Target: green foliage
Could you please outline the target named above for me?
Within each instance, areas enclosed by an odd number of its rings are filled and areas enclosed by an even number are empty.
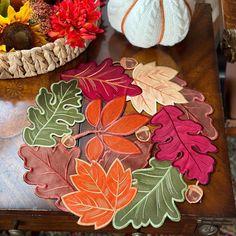
[[[84,122],[84,115],[80,113],[78,108],[82,107],[81,102],[82,97],[80,96],[81,90],[77,86],[77,82],[78,81],[74,80],[67,83],[63,81],[56,83],[52,84],[50,93],[46,88],[41,88],[36,98],[36,103],[37,107],[30,107],[28,110],[28,118],[32,125],[32,126],[25,128],[23,134],[24,140],[28,145],[35,146],[42,146],[51,147],[56,145],[55,136],[60,137],[72,133],[70,126],[72,126],[76,123]]]
[[[8,7],[10,4],[10,0],[1,0],[0,3],[0,15],[4,17],[8,16],[7,15],[7,11]]]
[[[187,187],[183,180],[182,176],[176,169],[171,166],[170,162],[164,161],[157,161],[154,157],[150,161],[151,168],[137,170],[133,172],[133,177],[134,181],[133,186],[138,188],[137,194],[133,201],[125,208],[118,212],[115,216],[113,220],[113,226],[117,229],[121,229],[126,227],[130,222],[136,230],[141,227],[145,227],[149,225],[149,224],[156,228],[162,226],[162,225],[167,217],[173,221],[180,221],[180,214],[174,202],[180,202],[184,201],[184,193]]]

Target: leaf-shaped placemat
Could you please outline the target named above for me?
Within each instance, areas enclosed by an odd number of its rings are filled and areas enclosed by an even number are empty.
[[[110,223],[115,213],[120,209],[124,208],[132,201],[136,194],[137,190],[136,188],[131,186],[132,182],[132,175],[130,169],[125,170],[119,160],[114,161],[107,174],[105,172],[103,168],[96,162],[89,164],[81,160],[77,159],[76,168],[76,175],[71,176],[71,180],[78,191],[66,195],[62,197],[64,203],[68,210],[74,214],[80,217],[78,224],[87,226],[94,225],[96,230],[104,227]]]
[[[67,134],[73,133],[69,126],[73,126],[77,122],[84,122],[84,115],[80,113],[78,108],[82,107],[81,106],[81,90],[77,88],[77,80],[68,82],[62,81],[55,83],[51,85],[51,93],[45,88],[41,88],[39,93],[36,98],[36,103],[37,107],[30,107],[28,110],[28,119],[33,125],[24,129],[23,137],[25,142],[29,145],[34,146],[44,146],[51,147],[56,145],[56,141],[54,136],[61,137]]]
[[[200,132],[212,140],[214,140],[218,137],[218,133],[214,126],[213,125],[213,121],[211,117],[210,116],[214,111],[212,107],[212,106],[205,102],[205,98],[203,94],[198,91],[190,89],[186,87],[184,87],[182,91],[181,92],[184,96],[188,102],[189,103],[183,104],[176,104],[184,113],[185,114],[181,117],[184,119],[190,119],[199,123],[203,126],[203,130]],[[177,77],[176,77],[172,80],[180,85],[180,86],[186,86],[186,82]]]
[[[61,75],[61,79],[68,81],[72,79],[77,79],[79,82],[79,86],[82,90],[84,95],[88,98],[92,100],[100,98],[106,101],[109,101],[117,97],[127,95],[131,96],[135,96],[141,93],[141,89],[137,86],[131,84],[133,79],[126,74],[124,68],[120,66],[114,65],[112,59],[106,59],[99,65],[96,64],[96,62],[90,62],[85,64],[81,64],[75,69],[64,72]]]
[[[119,211],[118,212],[113,219],[113,226],[117,229],[123,229],[131,223],[135,229],[148,226],[149,224],[156,228],[162,226],[166,218],[168,218],[173,221],[180,221],[180,214],[174,202],[184,202],[184,193],[187,187],[183,180],[182,175],[174,168],[173,168],[169,162],[165,161],[160,162],[152,158],[150,161],[151,168],[145,169],[137,170],[133,172],[133,186],[139,189],[138,190],[137,194],[133,201],[125,208]]]
[[[184,113],[185,114],[181,117],[184,119],[190,119],[199,123],[203,126],[203,130],[200,132],[204,135],[208,137],[212,140],[214,140],[218,137],[218,133],[214,126],[213,125],[213,121],[210,116],[213,112],[214,111],[212,107],[208,104],[205,102],[205,98],[200,92],[186,88],[184,88],[182,92],[182,93],[188,101],[188,103],[184,104],[177,104],[177,105]]]
[[[187,103],[187,101],[184,97],[180,91],[184,88],[171,80],[179,73],[177,71],[171,68],[167,67],[160,66],[156,66],[155,62],[152,62],[145,65],[140,64],[136,67],[133,72],[133,77],[134,81],[133,84],[138,85],[142,90],[142,94],[134,97],[128,97],[135,109],[140,113],[144,111],[153,116],[157,111],[157,102],[163,105],[172,105],[180,103]]]
[[[110,150],[118,154],[126,154],[130,155],[135,154],[140,154],[141,152],[140,148],[131,140],[123,136],[128,136],[132,134],[147,123],[149,122],[149,117],[139,114],[130,114],[122,116],[126,105],[125,96],[116,98],[109,102],[102,108],[102,102],[100,99],[91,101],[88,105],[86,109],[85,114],[87,120],[95,129],[90,131],[86,131],[85,134],[95,134],[96,136],[89,140],[86,145],[85,151],[88,161],[98,161],[106,150]],[[77,137],[82,137],[84,133],[80,133]]]
[[[210,139],[200,134],[200,131],[202,131],[202,126],[199,124],[191,120],[181,120],[180,117],[183,116],[183,112],[179,108],[172,106],[165,106],[167,107],[162,107],[161,111],[156,114],[151,120],[151,124],[159,127],[154,131],[154,135],[152,137],[153,142],[157,144],[158,150],[155,156],[159,160],[170,160],[173,166],[179,169],[182,174],[186,174],[187,179],[196,179],[203,184],[207,184],[209,180],[209,175],[213,170],[215,160],[207,154],[210,152],[216,152],[217,148],[212,144]]]
[[[119,159],[124,167],[124,169],[126,169],[130,168],[132,171],[146,167],[150,158],[153,145],[153,143],[149,142],[148,142],[143,143],[137,140],[133,142],[138,146],[142,153],[138,154],[129,155],[131,154],[121,154],[114,152],[110,150],[106,151],[102,157],[101,158],[99,162],[103,168],[107,171],[115,160],[115,159]]]
[[[70,150],[67,150],[62,144],[58,144],[55,148],[37,147],[33,147],[26,145],[21,146],[18,152],[19,156],[23,159],[25,168],[29,170],[25,173],[24,178],[25,182],[32,185],[36,185],[35,194],[40,197],[46,199],[56,199],[55,205],[60,209],[64,211],[67,211],[63,204],[60,197],[75,190],[70,180],[70,175],[75,174],[75,159],[80,157],[80,150],[77,146]]]

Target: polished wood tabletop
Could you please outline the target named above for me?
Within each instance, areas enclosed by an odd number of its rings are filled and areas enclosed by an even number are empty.
[[[143,49],[131,46],[122,34],[115,32],[109,25],[104,8],[103,23],[105,33],[99,36],[80,57],[64,66],[50,73],[30,78],[6,80],[0,80],[0,206],[0,230],[12,228],[15,222],[19,221],[19,229],[28,230],[56,230],[79,231],[92,231],[93,227],[81,227],[76,224],[76,218],[70,214],[62,212],[56,209],[51,201],[41,199],[34,195],[34,186],[29,186],[24,182],[22,177],[25,171],[22,160],[17,155],[18,148],[23,143],[22,136],[22,129],[27,125],[26,112],[27,108],[34,103],[35,97],[41,87],[50,87],[51,83],[58,81],[60,72],[76,66],[79,62],[93,60],[100,62],[109,56],[114,60],[118,60],[122,57],[126,56],[135,58],[140,62],[144,63],[156,61],[158,65],[169,66],[179,70],[181,78],[187,81],[189,88],[198,90],[204,94],[208,103],[214,108],[213,121],[219,133],[219,138],[213,143],[220,149],[214,156],[216,160],[215,172],[211,176],[211,181],[207,186],[203,186],[204,196],[202,203],[190,205],[186,202],[178,205],[182,216],[181,223],[166,221],[163,227],[156,229],[149,227],[139,230],[148,233],[175,233],[180,234],[193,232],[198,223],[213,222],[226,223],[236,216],[230,176],[229,162],[225,137],[223,110],[220,91],[211,17],[211,9],[209,5],[199,4],[196,9],[188,36],[183,42],[173,47],[166,47],[158,46],[148,49]],[[105,232],[115,232],[111,225],[101,231]],[[135,232],[133,228],[129,227],[119,232]]]

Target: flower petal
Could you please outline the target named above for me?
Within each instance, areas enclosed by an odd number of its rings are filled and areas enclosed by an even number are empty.
[[[8,6],[8,8],[7,12],[8,18],[10,22],[11,23],[15,22],[15,15],[16,13],[13,7],[12,6]]]
[[[29,1],[28,1],[21,7],[19,12],[15,13],[15,20],[20,22],[24,24],[25,24],[29,21],[31,14],[32,10],[31,10]]]

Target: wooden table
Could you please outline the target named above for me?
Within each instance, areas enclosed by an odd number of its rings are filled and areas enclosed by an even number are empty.
[[[235,57],[234,59],[234,63],[230,63],[230,62],[233,58],[233,54],[235,54],[236,48],[236,44],[232,42],[236,41],[236,35],[232,34],[231,37],[226,37],[226,34],[224,38],[231,38],[228,43],[230,44],[230,50],[225,49],[226,58],[228,62],[226,66],[225,81],[225,98],[227,106],[227,118],[226,125],[227,135],[229,135],[236,136],[236,92],[235,94],[236,88],[236,66]],[[236,7],[236,1],[234,0],[224,0],[226,1],[222,1],[223,9],[224,23],[224,27],[226,31],[225,34],[229,33],[228,30],[235,30],[236,28],[236,19],[235,15]]]
[[[34,187],[24,183],[22,176],[25,172],[22,161],[17,154],[18,147],[23,143],[21,132],[22,128],[27,125],[26,118],[26,110],[28,106],[34,103],[34,99],[40,87],[49,87],[51,83],[58,80],[60,72],[76,65],[81,61],[92,60],[99,62],[108,57],[118,60],[124,56],[135,57],[138,61],[145,63],[156,60],[159,65],[170,66],[179,70],[182,77],[187,81],[190,88],[199,90],[205,95],[207,100],[213,107],[215,111],[212,117],[220,135],[215,144],[219,147],[219,151],[215,156],[217,163],[215,171],[211,176],[210,185],[203,187],[205,195],[202,204],[191,205],[186,202],[178,205],[183,219],[178,223],[166,221],[163,227],[156,229],[149,227],[140,229],[140,232],[149,233],[179,234],[192,235],[199,224],[207,224],[218,225],[229,223],[236,214],[229,170],[229,163],[227,153],[227,145],[225,141],[223,113],[216,62],[211,15],[211,9],[209,5],[202,4],[197,7],[192,23],[190,32],[185,40],[180,44],[170,48],[160,46],[145,50],[131,46],[121,34],[115,32],[108,24],[104,13],[105,22],[103,22],[106,32],[95,41],[82,56],[66,66],[48,74],[27,79],[0,81],[0,196],[0,230],[12,229],[18,220],[18,228],[24,230],[34,230],[93,231],[93,227],[81,227],[75,224],[76,217],[55,209],[52,202],[40,199],[34,195]],[[111,225],[101,231],[105,232],[116,232]],[[132,233],[136,231],[129,227],[118,232]]]

